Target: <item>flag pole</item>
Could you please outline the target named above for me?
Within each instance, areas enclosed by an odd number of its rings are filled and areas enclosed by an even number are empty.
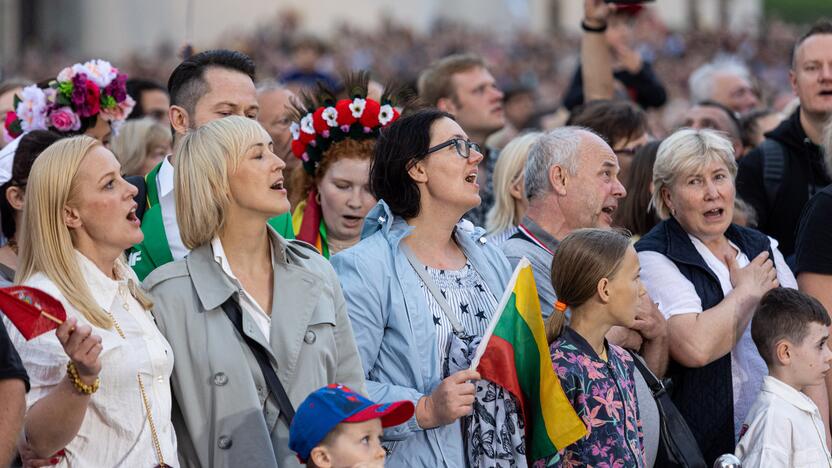
[[[510,280],[506,286],[502,297],[496,309],[496,313],[492,317],[482,339],[477,347],[474,357],[471,363],[470,370],[476,370],[483,355],[487,347],[490,338],[505,308],[513,293],[514,288],[520,272],[524,268],[530,266],[529,260],[524,255],[519,262],[512,275]]]

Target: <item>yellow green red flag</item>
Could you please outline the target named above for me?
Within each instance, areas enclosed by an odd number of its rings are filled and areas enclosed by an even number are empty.
[[[521,408],[525,423],[526,452],[529,460],[536,460],[551,456],[588,434],[585,425],[567,398],[552,365],[536,286],[529,261],[523,257],[515,270],[494,316],[476,352],[471,368],[477,370],[483,379],[496,383],[512,394]]]

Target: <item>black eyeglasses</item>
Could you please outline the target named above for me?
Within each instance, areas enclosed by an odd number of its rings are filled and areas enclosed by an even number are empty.
[[[429,148],[423,155],[431,154],[454,144],[457,154],[461,157],[467,159],[470,155],[470,150],[473,150],[478,153],[482,154],[482,150],[478,144],[471,141],[458,138],[452,138],[450,140]]]

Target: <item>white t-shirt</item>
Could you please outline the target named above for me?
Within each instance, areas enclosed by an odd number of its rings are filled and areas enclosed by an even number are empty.
[[[675,264],[665,256],[657,252],[646,251],[638,253],[641,269],[641,278],[649,294],[667,319],[675,315],[703,312],[701,301],[692,283],[685,278]],[[736,343],[731,353],[732,376],[734,407],[735,440],[738,439],[741,426],[760,390],[763,379],[768,373],[766,364],[759,354],[751,337],[750,321],[742,336]],[[723,295],[727,296],[733,290],[728,267],[711,252],[699,239],[689,235],[694,247],[719,280]],[[770,238],[778,280],[782,287],[797,288],[796,280],[777,247],[777,241]],[[751,262],[748,258],[734,243],[729,244],[740,253],[735,257],[740,268],[744,267]]]

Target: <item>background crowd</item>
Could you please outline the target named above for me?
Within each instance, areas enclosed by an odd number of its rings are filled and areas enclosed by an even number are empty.
[[[831,466],[829,309],[832,305],[832,260],[827,223],[832,213],[832,22],[822,20],[805,29],[772,22],[760,36],[671,32],[645,7],[613,7],[601,0],[585,0],[580,36],[526,34],[505,37],[441,22],[427,36],[388,23],[376,35],[344,27],[335,43],[301,34],[293,19],[234,38],[217,50],[172,52],[111,64],[100,59],[73,64],[58,51],[20,54],[13,79],[0,83],[3,141],[0,147],[0,215],[4,244],[0,249],[0,270],[4,283],[36,287],[59,299],[68,317],[56,330],[31,338],[4,316],[0,466],[14,459],[25,466],[383,466],[709,466],[721,455],[735,453],[749,466]],[[483,379],[472,362],[516,268],[528,261],[535,281],[548,352],[522,359],[543,359],[538,378],[552,371],[560,386],[533,397]],[[564,398],[554,421],[580,421],[578,430],[561,437],[529,415],[555,398]],[[539,453],[540,438],[551,439],[551,451]]]

